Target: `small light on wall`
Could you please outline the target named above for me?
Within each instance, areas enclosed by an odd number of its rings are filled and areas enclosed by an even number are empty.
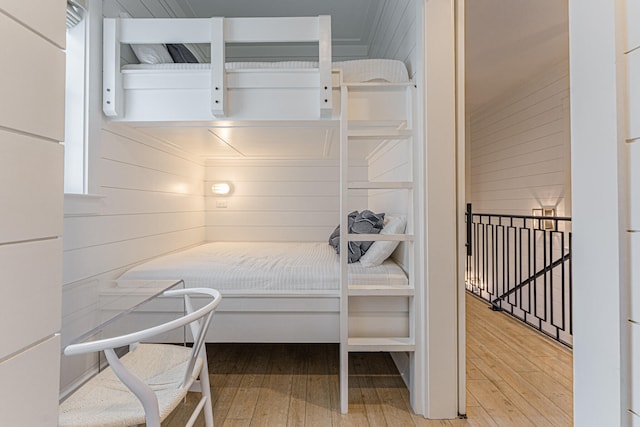
[[[217,182],[212,185],[211,190],[213,194],[223,196],[229,195],[231,191],[231,187],[230,183],[226,182]]]
[[[543,207],[538,209],[532,209],[532,216],[539,217],[555,217],[555,208],[547,207]],[[540,228],[544,230],[555,230],[555,221],[550,219],[547,220],[542,220],[540,223]]]

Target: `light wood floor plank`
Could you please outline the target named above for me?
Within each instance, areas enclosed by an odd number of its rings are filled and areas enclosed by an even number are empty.
[[[289,406],[287,421],[287,426],[293,427],[305,425],[306,413],[307,380],[308,368],[307,359],[310,351],[307,345],[303,351],[294,353],[293,356],[294,359],[291,368],[292,373],[291,396]]]
[[[257,402],[251,424],[253,426],[282,426],[286,425],[291,394],[292,380],[292,376],[290,370],[292,360],[290,356],[290,351],[288,346],[282,345],[272,345],[268,347],[273,354],[270,365],[269,373],[264,380]]]
[[[467,295],[467,419],[427,420],[411,411],[409,394],[389,355],[385,353],[355,353],[350,355],[349,414],[340,414],[339,381],[339,350],[337,344],[209,344],[208,348],[215,426],[246,427],[262,426],[321,427],[412,426],[425,427],[572,426],[572,355],[570,350],[502,313],[490,311],[486,302]],[[184,425],[197,401],[197,395],[190,394],[184,403],[163,423],[164,427]],[[201,415],[195,426],[205,425]]]
[[[502,393],[493,381],[485,380],[469,380],[467,383],[467,388],[472,395],[481,403],[483,407],[499,427],[508,427],[517,426],[521,427],[530,426],[534,426],[534,423],[516,407],[510,399]]]
[[[246,420],[251,421],[255,410],[261,389],[267,375],[272,354],[262,346],[253,350],[249,347],[245,347],[244,353],[238,356],[246,361],[245,369],[239,385],[227,414],[227,419],[238,420]]]

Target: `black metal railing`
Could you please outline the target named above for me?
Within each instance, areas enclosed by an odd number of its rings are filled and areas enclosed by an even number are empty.
[[[467,256],[465,280],[467,290],[490,302],[493,310],[502,310],[568,346],[572,347],[572,284],[571,261],[571,217],[546,217],[472,213],[469,204],[467,210]]]

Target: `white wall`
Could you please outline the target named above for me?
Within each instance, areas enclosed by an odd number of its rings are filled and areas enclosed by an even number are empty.
[[[630,342],[627,350],[623,352],[628,356],[622,360],[629,362],[628,384],[624,384],[630,393],[625,407],[633,411],[634,425],[640,425],[640,172],[640,29],[637,24],[640,13],[640,1],[626,0],[626,34],[618,52],[627,77],[622,91],[626,99],[625,110],[627,111],[623,134],[626,144],[622,154],[626,168],[623,172],[623,180],[628,185],[626,193],[628,200],[628,217],[625,224],[627,245],[624,258],[629,266],[629,276],[626,280],[629,286],[622,294],[628,303],[623,312],[628,309],[627,336]]]
[[[326,241],[339,222],[339,163],[335,160],[257,160],[226,160],[208,161],[206,169],[205,187],[206,209],[206,240],[211,241]],[[212,183],[218,181],[231,181],[234,193],[225,197],[214,196],[210,190]],[[351,210],[362,210],[368,208],[364,190],[353,195]],[[352,167],[350,174],[354,180],[366,181],[366,165]],[[217,207],[220,202],[225,203],[227,207]]]
[[[578,426],[628,425],[626,406],[626,379],[631,375],[625,361],[627,309],[625,276],[627,252],[623,219],[626,209],[623,190],[625,186],[624,165],[620,161],[626,135],[620,126],[626,114],[618,88],[623,83],[617,63],[623,63],[619,50],[620,34],[623,28],[617,20],[623,1],[607,2],[595,0],[569,1],[572,162],[572,225],[575,238],[573,248],[574,312],[574,423]]]
[[[3,278],[1,287],[0,360],[0,411],[3,425],[55,425],[57,421],[59,346],[60,336],[62,226],[63,148],[59,143],[64,136],[65,3],[60,1],[15,2],[0,0],[0,34],[6,42],[2,53],[12,60],[3,62],[0,74],[0,222],[0,268]],[[31,13],[36,8],[40,13]]]
[[[105,121],[100,136],[100,160],[92,166],[100,179],[94,184],[99,197],[88,210],[73,211],[74,200],[69,199],[64,220],[64,275],[63,345],[83,326],[77,323],[78,316],[93,303],[101,286],[120,275],[125,269],[135,264],[162,254],[202,243],[205,238],[203,184],[205,167],[188,155],[158,141],[142,135],[129,127]],[[63,369],[63,388],[80,373]]]
[[[425,172],[425,183],[424,210],[426,218],[424,231],[425,253],[421,261],[425,270],[425,294],[421,302],[424,308],[425,386],[424,414],[429,418],[454,418],[465,410],[458,407],[458,340],[457,307],[458,303],[457,250],[459,242],[457,238],[457,225],[463,214],[457,210],[456,103],[456,67],[455,35],[456,21],[454,0],[424,0],[424,75],[425,87],[421,89],[425,108],[423,121],[425,140],[422,162]]]
[[[474,212],[525,215],[532,215],[532,208],[555,207],[557,216],[570,216],[570,172],[569,91],[569,68],[566,60],[549,68],[530,81],[473,112],[470,121],[470,169],[471,201]]]
[[[382,0],[377,25],[369,50],[369,58],[379,58],[396,59],[404,62],[407,66],[410,77],[413,78],[418,70],[419,53],[416,47],[416,35],[420,32],[418,19],[421,8],[421,2],[414,0]]]

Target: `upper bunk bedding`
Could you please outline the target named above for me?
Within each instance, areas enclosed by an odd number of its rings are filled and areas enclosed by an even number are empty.
[[[132,268],[121,276],[119,280],[158,279],[184,279],[186,287],[211,287],[219,290],[226,294],[298,292],[339,292],[340,286],[339,258],[333,249],[325,242],[213,242],[159,257]],[[370,285],[389,286],[404,286],[408,284],[407,276],[398,264],[389,258],[378,266],[365,268],[359,262],[353,263],[348,266],[350,284],[366,283]]]
[[[402,61],[387,59],[363,59],[356,60],[333,62],[332,69],[341,72],[343,81],[349,83],[379,82],[396,83],[408,82],[409,78],[406,67]],[[289,61],[267,62],[262,61],[258,62],[227,62],[224,67],[228,71],[237,71],[252,70],[256,71],[277,70],[313,70],[319,68],[319,63],[315,61]],[[196,71],[210,71],[211,63],[195,63],[171,62],[150,64],[151,63],[129,64],[122,67],[122,72],[126,74],[160,70],[173,71],[177,70]]]

